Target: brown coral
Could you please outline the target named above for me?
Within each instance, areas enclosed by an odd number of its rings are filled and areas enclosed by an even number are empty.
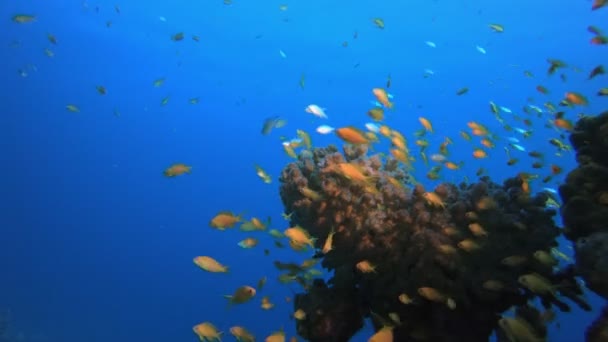
[[[364,146],[346,147],[342,154],[335,146],[315,149],[284,168],[281,177],[281,196],[287,212],[293,212],[291,224],[303,227],[317,238],[316,247],[321,249],[332,228],[335,232],[332,251],[323,256],[322,266],[335,272],[329,283],[332,289],[358,289],[356,298],[348,297],[361,313],[383,318],[374,320],[377,329],[389,322],[389,313],[396,313],[405,324],[395,328],[394,335],[409,339],[485,341],[497,324],[500,313],[514,305],[524,305],[528,299],[538,295],[522,287],[517,278],[522,274],[537,273],[559,286],[561,294],[572,298],[578,303],[585,303],[578,297],[580,291],[571,276],[555,274],[552,268],[534,261],[532,255],[539,250],[548,251],[557,245],[555,238],[561,233],[551,219],[557,212],[545,209],[546,194],[531,197],[523,191],[521,178],[510,179],[501,187],[484,177],[477,184],[441,184],[431,191],[417,184],[413,189],[407,186],[407,174],[392,157],[384,161],[378,155],[367,158]],[[373,184],[350,181],[330,171],[332,165],[345,162],[356,163],[374,180]],[[566,312],[569,306],[552,294],[544,294],[542,300],[547,307],[555,305]],[[305,337],[312,341],[323,341],[322,337],[314,334],[309,322],[298,322],[298,331],[308,331]],[[314,201],[303,197],[299,189],[303,185],[324,195],[322,200]],[[503,264],[502,260],[513,255],[525,255],[529,261],[514,267]],[[363,259],[376,266],[376,272],[361,274],[354,266]],[[437,297],[431,301],[417,294],[422,287],[434,288]],[[415,299],[406,306],[397,299],[403,293]],[[429,194],[442,204],[428,203]],[[502,286],[483,286],[488,283]]]
[[[576,151],[579,166],[568,174],[565,183],[558,189],[564,203],[562,210],[562,214],[566,228],[566,237],[574,242],[576,257],[577,271],[584,277],[588,287],[603,297],[608,299],[608,206],[606,201],[608,190],[608,111],[596,117],[584,117],[578,121],[570,137],[571,142]]]

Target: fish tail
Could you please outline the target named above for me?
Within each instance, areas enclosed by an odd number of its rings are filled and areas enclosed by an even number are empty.
[[[242,222],[245,215],[246,215],[246,211],[244,211],[240,213],[236,216],[237,222]]]
[[[315,248],[315,244],[317,240],[317,239],[318,238],[314,237],[310,239],[309,243],[310,247],[314,250]]]
[[[227,305],[226,306],[226,310],[232,309],[231,308],[233,304],[233,296],[231,295],[224,295],[224,298],[228,299]]]

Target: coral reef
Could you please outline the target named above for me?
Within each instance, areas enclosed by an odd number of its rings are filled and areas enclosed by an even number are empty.
[[[603,309],[600,315],[588,329],[586,333],[586,341],[591,342],[603,342],[608,341],[608,306],[603,308]]]
[[[282,170],[280,193],[287,212],[292,213],[290,225],[303,227],[315,239],[315,247],[321,251],[330,235],[333,239],[329,252],[320,255],[324,267],[334,272],[327,285],[319,281],[293,305],[305,311],[308,319],[297,321],[298,332],[311,341],[327,341],[328,329],[339,338],[333,341],[346,341],[360,328],[362,317],[371,317],[377,331],[385,326],[392,326],[395,340],[472,341],[486,341],[493,330],[497,328],[501,313],[514,306],[524,309],[531,298],[538,297],[546,308],[554,306],[565,312],[571,309],[562,299],[567,296],[586,310],[590,307],[579,297],[582,293],[570,269],[559,273],[555,269],[556,261],[549,252],[557,245],[556,238],[561,232],[552,221],[557,211],[544,207],[548,194],[529,195],[525,174],[509,179],[501,186],[483,176],[478,183],[456,185],[444,183],[429,191],[420,185],[409,187],[408,171],[395,159],[378,155],[368,156],[366,146],[346,145],[342,153],[334,146],[305,151]],[[526,319],[534,329],[533,334],[541,338],[547,333],[542,325]],[[340,325],[335,323],[336,312],[347,313],[349,318]]]
[[[577,272],[584,278],[589,288],[603,297],[608,299],[608,111],[596,117],[585,117],[579,120],[570,136],[570,140],[577,154],[578,167],[569,173],[564,184],[560,186],[559,192],[564,204],[561,211],[566,229],[565,234],[568,239],[574,242],[576,257]]]
[[[299,335],[309,340],[329,342],[336,341],[348,341],[350,337],[363,327],[363,315],[359,312],[359,308],[356,304],[356,289],[347,289],[329,288],[322,280],[316,279],[307,294],[300,294],[296,295],[294,303],[296,307],[300,308],[308,313],[306,320],[309,324],[301,324],[297,326],[297,331]]]
[[[586,280],[587,287],[608,300],[608,111],[594,117],[584,117],[579,120],[570,136],[570,141],[576,151],[576,158],[579,166],[567,175],[565,182],[558,190],[564,204],[561,211],[566,229],[565,234],[568,239],[574,243],[576,263],[576,272]],[[608,341],[608,307],[605,307],[599,318],[588,328],[586,336],[588,341]]]

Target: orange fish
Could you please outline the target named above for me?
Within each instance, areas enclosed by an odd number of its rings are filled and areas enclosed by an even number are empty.
[[[460,165],[456,164],[452,162],[447,162],[443,165],[445,165],[445,167],[451,170],[456,170],[460,168]]]
[[[481,140],[481,144],[488,148],[492,148],[495,147],[495,144],[490,140],[486,138],[485,138]]]
[[[399,135],[395,136],[391,139],[392,146],[393,145],[402,150],[407,151],[407,142],[406,142],[404,137]]]
[[[164,176],[169,177],[174,177],[182,175],[186,173],[190,174],[191,172],[192,167],[184,164],[179,163],[173,165],[168,168],[163,172]]]
[[[467,124],[472,131],[473,135],[479,136],[483,136],[488,134],[489,133],[488,129],[484,126],[476,122],[468,122]]]
[[[380,127],[379,132],[382,135],[388,138],[389,137],[391,136],[391,131],[390,127],[384,125]]]
[[[608,44],[608,37],[599,35],[594,37],[590,40],[590,42],[591,44],[596,45],[603,45]]]
[[[212,257],[206,256],[198,256],[193,259],[195,264],[204,270],[209,272],[216,273],[228,273],[228,267],[220,263]]]
[[[427,119],[423,117],[419,117],[419,121],[426,130],[432,133],[433,132],[433,128],[431,122]]]
[[[252,248],[258,245],[259,241],[255,238],[252,238],[250,237],[243,240],[238,243],[238,246],[245,249]]]
[[[554,120],[554,122],[555,126],[569,131],[573,130],[573,124],[568,120],[562,118],[558,118]]]
[[[372,91],[378,102],[379,102],[386,107],[390,109],[392,109],[394,105],[389,99],[388,95],[384,89],[380,88],[374,88]]]
[[[552,164],[550,167],[551,167],[552,174],[555,175],[560,174],[562,172],[562,168],[560,166]]]
[[[220,336],[222,334],[212,323],[208,322],[203,322],[193,327],[194,333],[198,336],[201,341],[221,341]]]
[[[335,166],[334,171],[338,173],[344,177],[352,181],[357,182],[367,182],[374,178],[364,175],[364,168],[358,165],[351,163],[343,162],[345,163],[334,164]]]
[[[585,96],[582,95],[578,93],[572,92],[566,92],[565,96],[565,100],[570,103],[572,104],[579,105],[587,105],[588,101]]]
[[[477,148],[473,150],[473,156],[478,159],[485,158],[487,157],[487,153],[484,150]]]
[[[374,120],[377,121],[382,121],[384,118],[384,111],[383,109],[379,107],[375,107],[375,108],[370,109],[367,114]]]
[[[242,222],[242,215],[238,215],[238,216],[231,212],[227,211],[222,211],[215,216],[210,222],[210,226],[218,229],[223,230],[227,228],[232,228],[237,223]]]
[[[524,180],[522,183],[522,188],[523,192],[527,194],[530,193],[530,188],[529,184],[527,180]]]
[[[348,143],[357,145],[366,144],[370,142],[364,132],[352,126],[347,127],[339,128],[335,130],[335,131],[339,138],[340,138]]]
[[[482,136],[487,135],[488,132],[480,129],[473,129],[472,132],[473,135],[478,136]]]
[[[398,149],[391,149],[390,151],[393,157],[397,160],[408,165],[410,164],[410,161],[406,152],[402,150]]]

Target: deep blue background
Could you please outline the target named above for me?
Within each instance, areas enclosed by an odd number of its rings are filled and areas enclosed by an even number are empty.
[[[383,86],[390,72],[396,110],[387,114],[387,123],[412,138],[421,114],[433,121],[432,152],[447,135],[456,142],[451,148],[454,161],[465,160],[462,171],[444,172],[444,180],[460,181],[483,165],[497,182],[529,168],[531,160],[522,154],[517,168],[506,168],[502,141],[485,161],[471,159],[471,144],[457,135],[472,120],[484,123],[501,137],[518,135],[504,131],[488,110],[489,100],[520,113],[529,96],[540,106],[548,100],[558,103],[565,91],[579,91],[591,98],[590,106],[568,112],[573,121],[580,111],[593,115],[606,108],[607,100],[593,96],[606,82],[606,75],[587,82],[588,71],[608,58],[606,46],[590,46],[587,25],[594,24],[607,31],[608,8],[591,13],[589,1],[383,1],[287,1],[288,11],[279,11],[280,0],[260,2],[236,0],[228,7],[220,1],[39,1],[3,1],[0,5],[0,92],[1,96],[0,133],[1,176],[0,307],[11,310],[14,333],[22,333],[26,341],[195,341],[191,326],[209,320],[226,332],[237,323],[255,332],[259,339],[282,327],[293,335],[292,306],[284,301],[291,289],[277,284],[272,259],[301,261],[305,256],[273,248],[272,240],[260,233],[261,247],[244,251],[235,244],[247,235],[238,231],[218,232],[210,229],[207,222],[220,210],[246,211],[247,216],[273,217],[273,228],[284,229],[277,176],[289,160],[282,150],[278,136],[294,137],[297,128],[311,132],[316,147],[338,142],[334,135],[320,136],[313,131],[322,122],[336,127],[366,123],[372,87]],[[242,284],[254,284],[264,274],[271,279],[264,293],[278,305],[272,312],[262,312],[258,302],[227,310],[223,296]],[[545,151],[547,161],[558,163],[567,171],[575,166],[572,152],[558,158],[546,140],[558,136],[557,130],[543,128],[548,113],[535,121],[533,137],[521,143],[530,150]],[[562,329],[551,328],[551,341],[579,340],[592,315],[577,312],[558,316]],[[192,264],[193,256],[210,254],[231,267],[231,274],[206,274]],[[546,75],[547,58],[559,58],[583,71],[564,69],[568,82]],[[288,125],[265,137],[259,133],[264,118],[275,115],[288,119]],[[193,166],[193,174],[174,179],[163,178],[162,171],[177,161]],[[328,121],[322,121],[303,111],[311,102],[327,108]],[[275,181],[269,186],[255,176],[254,162],[266,168]],[[20,26],[9,20],[16,13],[35,14],[38,21]],[[416,176],[429,188],[435,184],[423,178],[428,168],[418,162]],[[488,23],[503,23],[506,32],[498,34],[488,28]],[[387,27],[381,31],[370,22],[375,17],[383,18]],[[547,98],[533,90],[540,83],[552,92]],[[169,38],[180,30],[186,33],[185,41],[175,42]],[[355,340],[364,342],[371,333],[369,325]],[[512,126],[526,127],[508,114],[502,114]],[[81,113],[67,112],[65,106],[71,103],[80,107]],[[467,85],[471,91],[460,98],[454,92]],[[163,87],[153,88],[153,80],[166,76]],[[307,76],[304,91],[297,85],[302,72]],[[94,87],[104,85],[109,93],[100,97]],[[46,38],[50,32],[60,41],[53,47]],[[423,79],[424,69],[433,69],[435,76]],[[187,103],[191,97],[201,97],[198,106]],[[44,56],[45,47],[54,50],[54,58]],[[169,105],[160,107],[160,100],[170,95]],[[474,48],[477,44],[488,50],[484,56]],[[535,78],[525,78],[523,70],[533,71]],[[270,258],[262,255],[263,248],[272,249]],[[189,39],[193,33],[202,37],[198,43]],[[436,42],[437,48],[427,47],[426,40]],[[601,302],[589,295],[597,310]],[[18,69],[27,70],[27,77],[20,76]],[[561,176],[548,186],[556,187]]]

